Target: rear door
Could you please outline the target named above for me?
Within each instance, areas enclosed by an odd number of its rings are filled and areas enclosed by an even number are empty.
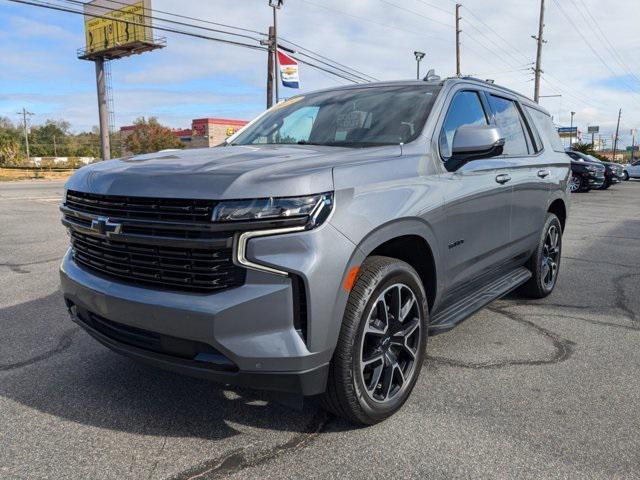
[[[445,252],[447,273],[448,299],[454,299],[464,291],[476,288],[481,283],[497,274],[496,269],[507,260],[506,247],[509,242],[509,226],[511,195],[511,186],[508,180],[509,163],[499,158],[471,161],[456,171],[445,173],[445,201],[444,208],[446,219],[442,237],[441,251]],[[487,107],[479,90],[461,87],[449,94],[449,102],[443,111],[437,128],[440,159],[444,163],[451,155],[452,140],[456,129],[464,125],[486,125],[491,122]]]
[[[505,146],[502,158],[509,164],[513,194],[511,208],[509,253],[514,259],[524,255],[537,245],[540,232],[543,225],[549,196],[552,186],[552,172],[549,166],[553,159],[542,148],[540,139],[533,136],[531,128],[521,106],[515,98],[510,98],[499,93],[487,92],[486,96],[495,122],[505,139]]]

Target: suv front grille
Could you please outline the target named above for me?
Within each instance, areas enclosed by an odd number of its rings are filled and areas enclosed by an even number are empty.
[[[215,201],[203,200],[166,199],[102,195],[68,191],[63,209],[63,224],[69,228],[73,258],[78,264],[103,276],[127,283],[159,289],[186,291],[200,293],[213,292],[239,286],[244,283],[246,270],[234,264],[232,248],[233,231],[215,231],[210,220]],[[95,220],[104,224],[105,220],[111,225],[116,224],[120,227],[108,232],[92,226]]]
[[[82,265],[105,275],[117,277],[128,282],[180,290],[199,291],[213,291],[242,285],[245,270],[233,265],[231,249],[220,249],[212,250],[155,246],[127,243],[82,234],[78,232],[72,232],[71,237],[74,259]]]
[[[85,193],[69,190],[66,197],[66,205],[73,210],[102,216],[124,218],[133,218],[143,220],[154,220],[192,222],[210,222],[215,202],[208,200],[172,199],[103,195]]]

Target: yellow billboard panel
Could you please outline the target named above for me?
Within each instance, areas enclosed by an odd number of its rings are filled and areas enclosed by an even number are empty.
[[[86,53],[97,53],[119,47],[123,47],[138,42],[152,41],[150,12],[150,0],[113,1],[109,0],[95,0],[86,4],[84,9],[85,21]]]

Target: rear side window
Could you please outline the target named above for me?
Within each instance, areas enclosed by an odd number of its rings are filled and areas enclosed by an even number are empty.
[[[511,156],[528,155],[529,151],[523,123],[520,113],[514,101],[489,94],[488,98],[490,106],[494,114],[495,121],[505,139],[505,144],[503,154]]]
[[[447,113],[439,138],[439,144],[441,155],[444,159],[450,159],[453,139],[456,129],[464,125],[488,125],[487,118],[481,102],[478,93],[473,91],[462,91],[455,94]]]
[[[534,108],[525,105],[526,110],[533,119],[536,127],[545,139],[545,142],[548,142],[553,150],[557,152],[564,152],[565,150],[557,131],[553,124],[550,116],[543,112]]]

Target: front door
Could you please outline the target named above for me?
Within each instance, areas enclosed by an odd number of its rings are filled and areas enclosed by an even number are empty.
[[[473,288],[476,281],[491,277],[498,267],[508,259],[508,247],[510,232],[510,214],[512,195],[509,163],[499,158],[469,162],[458,170],[445,174],[446,182],[444,211],[446,217],[441,249],[446,258],[448,296],[454,297],[467,288]],[[450,103],[439,134],[439,147],[441,159],[445,161],[450,158],[452,141],[456,129],[464,125],[487,125],[489,117],[478,92],[471,90],[462,90],[455,93]]]

